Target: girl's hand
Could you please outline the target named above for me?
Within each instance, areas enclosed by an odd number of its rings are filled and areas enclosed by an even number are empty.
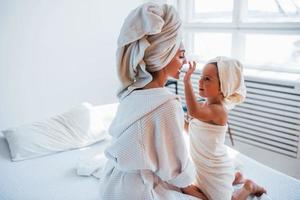
[[[189,60],[188,64],[189,62],[189,68],[186,73],[184,77],[184,81],[185,83],[190,81],[191,76],[195,70],[196,68],[196,62],[194,61],[190,62]]]

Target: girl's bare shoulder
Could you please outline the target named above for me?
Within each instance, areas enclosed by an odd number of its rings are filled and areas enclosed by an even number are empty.
[[[226,125],[228,118],[228,112],[224,105],[222,104],[213,104],[209,105],[205,105],[208,106],[212,113],[214,113],[214,119],[212,119],[213,123],[217,124],[218,125]]]

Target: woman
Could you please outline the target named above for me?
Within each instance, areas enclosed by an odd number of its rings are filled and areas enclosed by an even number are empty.
[[[167,5],[160,6],[151,3],[147,3],[132,11],[126,19],[121,30],[118,41],[117,60],[117,71],[122,85],[118,95],[120,102],[116,116],[111,125],[109,132],[113,139],[111,145],[106,149],[105,154],[108,159],[101,178],[101,199],[128,200],[161,199],[165,200],[170,199],[174,200],[199,199],[180,192],[195,179],[194,169],[190,162],[182,134],[184,121],[182,108],[177,96],[170,93],[164,86],[169,76],[178,79],[182,65],[186,62],[184,54],[185,52],[181,43],[181,22],[174,8]]]

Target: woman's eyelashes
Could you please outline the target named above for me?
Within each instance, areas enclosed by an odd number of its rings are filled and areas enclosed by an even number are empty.
[[[185,52],[181,52],[179,56],[180,59],[185,59]]]

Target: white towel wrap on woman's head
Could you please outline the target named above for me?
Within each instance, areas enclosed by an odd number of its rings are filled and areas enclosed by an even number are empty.
[[[224,57],[220,56],[208,61],[207,64],[210,63],[217,63],[218,72],[220,83],[221,91],[223,94],[224,98],[224,102],[227,108],[228,109],[232,109],[236,105],[244,101],[246,97],[246,89],[244,81],[243,71],[243,67],[241,63],[237,60],[232,58]]]
[[[141,88],[152,81],[152,75],[148,72],[153,72],[158,71],[165,67],[172,59],[176,54],[180,46],[181,40],[181,21],[176,11],[172,6],[166,5],[159,5],[152,3],[146,3],[132,11],[126,19],[121,29],[118,41],[118,47],[116,56],[117,58],[117,69],[119,78],[121,82],[121,87],[118,93],[118,98],[124,98],[135,89]]]

